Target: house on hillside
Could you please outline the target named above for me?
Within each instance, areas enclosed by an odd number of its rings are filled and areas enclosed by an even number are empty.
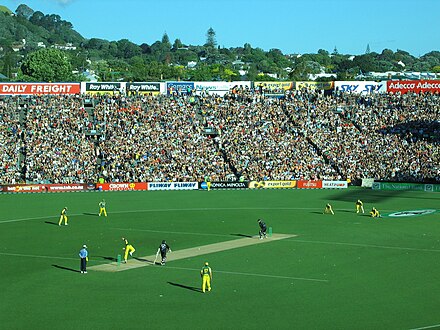
[[[11,46],[12,50],[15,52],[21,51],[21,50],[25,49],[26,44],[26,40],[24,39],[23,38],[21,42],[14,42]]]
[[[89,71],[87,68],[82,74],[86,80],[86,81],[91,82],[98,82],[99,78],[99,76],[94,73],[96,72],[92,71]]]
[[[75,50],[78,48],[71,43],[66,43],[65,45],[55,44],[50,47],[61,50]]]

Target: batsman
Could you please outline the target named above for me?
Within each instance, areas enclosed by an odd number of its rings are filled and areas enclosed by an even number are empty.
[[[168,252],[172,252],[170,247],[166,242],[166,240],[162,240],[162,242],[159,247],[157,251],[156,256],[154,263],[155,265],[160,252],[161,258],[161,265],[165,265],[167,258],[167,254]]]

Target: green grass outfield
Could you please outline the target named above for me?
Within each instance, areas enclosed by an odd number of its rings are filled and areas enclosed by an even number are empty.
[[[0,194],[0,329],[291,329],[440,329],[440,193],[376,191],[355,188],[344,190],[272,190],[109,192],[24,194]],[[135,257],[154,255],[161,240],[166,239],[174,251],[257,235],[257,218],[263,218],[275,233],[292,234],[296,237],[177,260],[171,260],[164,266],[150,266],[119,272],[104,272],[90,269],[88,274],[80,274],[78,253],[83,243],[88,245],[90,256],[88,267],[111,262],[122,250],[121,236],[126,236],[136,249]],[[214,273],[212,292],[203,294],[199,291],[200,281],[199,271],[205,261],[209,261]],[[355,201],[362,198],[367,214],[373,205],[385,216],[379,220],[354,212]],[[434,214],[410,217],[387,217],[388,212],[435,209]],[[58,226],[59,212],[66,205],[69,209],[69,226]],[[104,197],[107,202],[108,218],[97,217],[98,203]],[[336,215],[322,215],[326,202],[333,204]]]

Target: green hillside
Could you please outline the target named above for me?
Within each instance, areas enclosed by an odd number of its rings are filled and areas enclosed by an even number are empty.
[[[12,14],[12,11],[6,7],[2,5],[0,5],[0,12],[8,14]]]

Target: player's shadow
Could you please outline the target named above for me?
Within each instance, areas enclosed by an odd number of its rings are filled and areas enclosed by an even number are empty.
[[[58,226],[58,223],[49,221],[45,221],[46,224],[54,225]]]
[[[202,290],[201,289],[197,287],[189,286],[177,283],[171,282],[167,282],[168,284],[178,287],[193,291],[202,293]]]
[[[321,212],[317,211],[313,211],[313,212],[310,213],[317,214],[323,214],[322,210]]]
[[[100,215],[96,213],[94,213],[84,212],[83,215],[91,216],[95,216],[97,217]]]
[[[143,262],[147,262],[152,264],[155,262],[152,260],[150,260],[142,258],[137,257],[133,257],[133,259]],[[157,264],[156,262],[155,264]]]
[[[250,235],[243,234],[237,233],[239,234],[235,233],[237,234],[231,234],[229,235],[243,237],[251,238],[254,236]]]
[[[112,257],[100,256],[102,258],[106,260],[107,260],[115,262],[117,261],[117,258]]]
[[[74,269],[58,265],[52,264],[53,267],[64,270],[73,272],[78,273],[81,271]]]

